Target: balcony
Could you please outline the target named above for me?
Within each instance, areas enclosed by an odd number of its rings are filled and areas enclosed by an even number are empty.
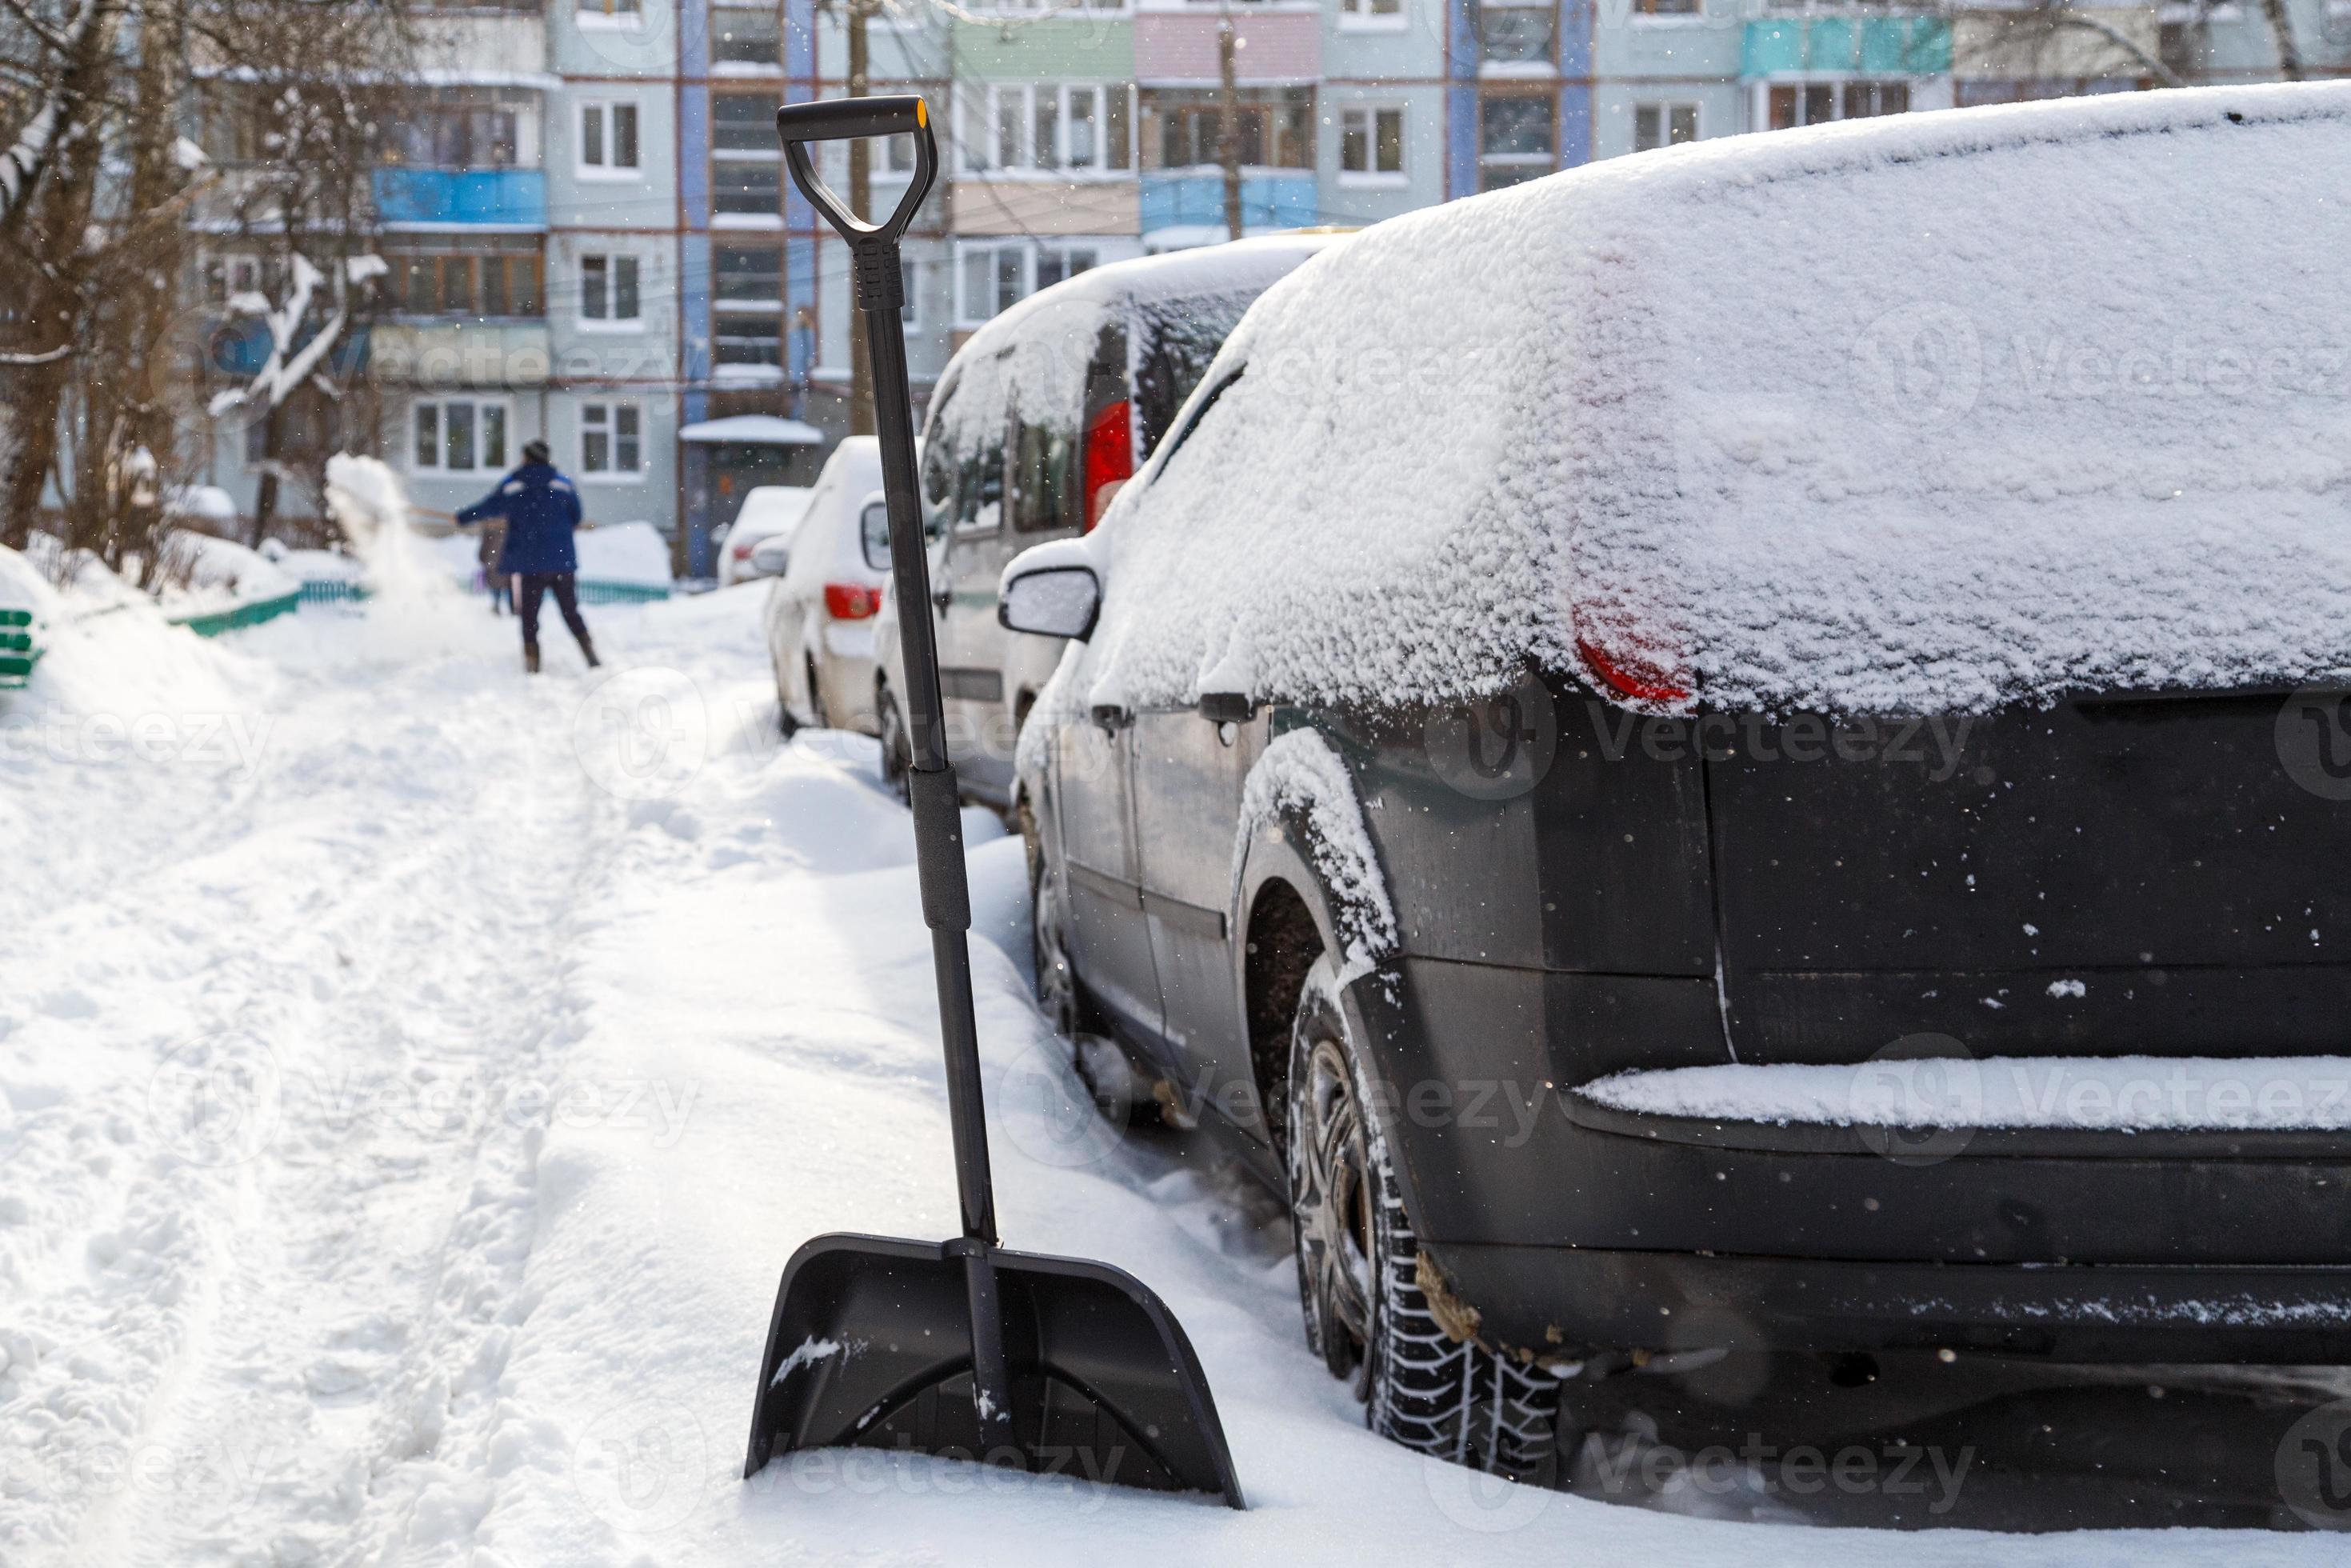
[[[1952,70],[1951,25],[1944,18],[1924,16],[1794,17],[1748,22],[1744,34],[1741,77],[1751,79],[1801,73],[1834,73],[1881,77],[1944,75]]]
[[[372,172],[373,196],[380,222],[386,227],[433,228],[465,225],[491,226],[510,230],[544,230],[548,223],[545,174],[538,169],[450,170],[414,168],[379,168]]]
[[[1146,172],[1140,176],[1141,229],[1148,246],[1160,249],[1212,242],[1225,237],[1224,182],[1219,171],[1196,169],[1178,172]],[[1311,226],[1319,222],[1316,181],[1311,170],[1245,170],[1240,184],[1244,230],[1250,232]]]

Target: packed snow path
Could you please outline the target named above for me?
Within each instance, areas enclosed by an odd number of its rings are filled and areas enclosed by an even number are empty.
[[[106,726],[83,714],[0,756],[0,852],[9,910],[0,969],[0,1563],[635,1563],[783,1562],[1556,1562],[1565,1556],[1790,1563],[1903,1555],[1915,1562],[2234,1561],[2245,1541],[2215,1531],[2075,1539],[1825,1531],[1687,1519],[1481,1481],[1379,1442],[1301,1343],[1289,1261],[1261,1199],[1111,1134],[1082,1103],[1026,997],[1022,862],[1008,839],[976,849],[977,963],[1007,1239],[1119,1262],[1163,1291],[1200,1348],[1252,1511],[880,1454],[799,1456],[746,1485],[737,1475],[767,1313],[783,1260],[824,1229],[943,1237],[956,1222],[925,936],[915,911],[907,819],[876,787],[869,745],[831,736],[778,745],[754,590],[591,617],[613,668],[591,680],[559,639],[538,682],[518,675],[511,627],[470,606],[304,616],[184,654],[193,673]],[[1784,1517],[1768,1499],[1692,1497],[1689,1511]],[[2270,1560],[2329,1561],[2325,1539],[2265,1537]]]

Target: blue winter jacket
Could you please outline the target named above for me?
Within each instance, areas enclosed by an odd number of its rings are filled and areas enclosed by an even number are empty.
[[[578,570],[573,531],[582,519],[582,510],[574,484],[550,465],[527,463],[511,472],[492,494],[456,514],[460,524],[475,524],[491,517],[505,517],[508,527],[497,570],[503,573],[569,574]]]

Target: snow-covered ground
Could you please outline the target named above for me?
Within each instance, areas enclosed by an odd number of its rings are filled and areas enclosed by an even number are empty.
[[[1834,1531],[1704,1520],[1483,1481],[1381,1442],[1302,1345],[1286,1240],[1259,1199],[1166,1146],[1120,1141],[1092,1118],[1027,996],[1021,852],[1011,839],[976,843],[977,969],[1006,1240],[1019,1247],[1108,1258],[1157,1287],[1189,1330],[1212,1381],[1251,1511],[870,1453],[804,1455],[737,1479],[758,1355],[780,1265],[808,1235],[838,1228],[938,1238],[956,1226],[944,1099],[906,816],[878,787],[870,744],[820,734],[778,745],[754,591],[589,612],[611,666],[590,680],[559,636],[538,681],[520,676],[511,626],[468,601],[302,613],[210,645],[112,615],[80,623],[0,728],[0,1562],[15,1564],[1447,1562],[1984,1563],[2339,1561],[2330,1540],[2208,1531],[2027,1537]]]

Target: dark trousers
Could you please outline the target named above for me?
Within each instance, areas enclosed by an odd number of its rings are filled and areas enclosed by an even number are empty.
[[[543,596],[551,590],[563,622],[583,651],[590,647],[590,634],[580,613],[577,601],[575,574],[566,573],[521,573],[514,579],[517,586],[517,611],[521,621],[522,641],[527,647],[538,646],[538,618]]]

